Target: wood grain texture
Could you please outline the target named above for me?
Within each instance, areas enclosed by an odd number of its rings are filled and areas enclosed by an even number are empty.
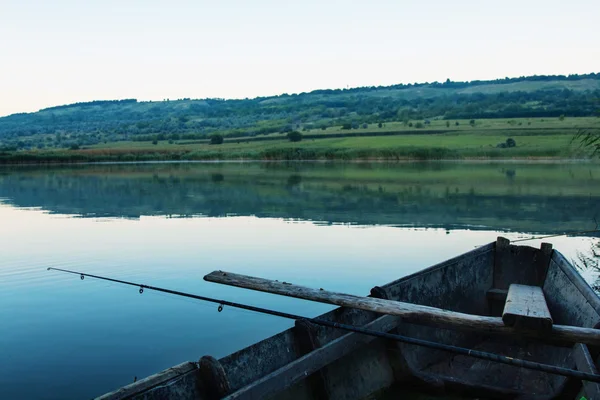
[[[585,298],[591,307],[595,310],[598,315],[600,315],[600,299],[591,287],[575,269],[571,263],[560,252],[555,250],[552,256],[552,262],[555,263],[577,289]]]
[[[553,321],[549,310],[541,287],[515,284],[511,284],[509,288],[502,317],[502,319],[505,325],[521,329],[523,328],[548,331],[552,329]]]
[[[475,315],[500,316],[504,305],[504,300],[499,306],[496,314],[492,314],[490,305],[485,296],[486,291],[493,287],[494,242],[486,245],[399,279],[390,284],[381,285],[389,295],[388,299],[446,309]],[[461,347],[469,347],[481,339],[481,335],[475,332],[470,332],[445,329],[439,329],[439,325],[432,324],[429,328],[422,322],[418,324],[403,323],[399,327],[398,334],[430,341],[455,345]],[[406,360],[414,370],[419,370],[448,357],[447,353],[427,348],[415,346],[410,346],[404,353]],[[400,348],[404,349],[407,345],[399,343]]]
[[[598,374],[598,371],[587,346],[580,343],[574,346],[572,355],[576,365],[577,370],[588,373]],[[583,389],[588,399],[600,399],[600,384],[594,382],[582,381]]]
[[[540,250],[529,246],[517,245],[511,245],[509,240],[498,236],[496,241],[494,267],[494,282],[493,287],[499,289],[508,289],[511,284],[519,284],[535,286],[542,286],[546,276],[552,252],[552,246],[547,244],[543,244]]]
[[[271,396],[288,388],[298,381],[305,379],[313,373],[362,346],[376,339],[375,338],[355,333],[349,333],[319,348],[246,386],[224,398],[224,400],[242,399],[246,400],[261,399]],[[390,316],[383,316],[364,326],[365,328],[384,332],[388,332],[398,325],[401,319]]]
[[[130,398],[133,396],[137,396],[144,392],[152,389],[167,382],[172,382],[179,377],[180,377],[197,369],[196,364],[189,362],[185,362],[183,363],[143,379],[114,391],[98,397],[96,400],[118,400]]]
[[[220,362],[211,356],[204,356],[199,360],[198,367],[198,377],[202,382],[203,391],[206,398],[206,400],[217,400],[225,396],[231,392],[231,386],[227,378],[227,376]]]
[[[493,289],[489,289],[486,293],[486,298],[491,301],[495,301],[505,303],[508,294],[508,290],[499,289],[491,288]]]
[[[537,338],[542,337],[549,340],[563,341],[570,343],[583,343],[593,345],[600,345],[600,330],[570,326],[554,325],[551,331],[542,333],[534,330],[522,329],[517,329],[505,325],[501,318],[475,315],[445,310],[438,308],[389,300],[338,293],[320,289],[313,289],[285,282],[281,282],[227,272],[215,271],[203,277],[206,281],[307,300],[370,311],[382,314],[398,316],[409,322],[431,324],[448,328],[492,334],[499,334]]]
[[[295,330],[297,350],[304,356],[321,347],[321,343],[319,339],[319,330],[325,328],[312,323],[307,320],[295,320]],[[323,368],[308,377],[305,382],[313,398],[322,399],[327,399],[330,397],[328,392]]]
[[[382,286],[391,297],[396,297],[399,293],[395,292],[394,288],[399,288],[400,284],[408,282],[415,279],[418,279],[424,275],[427,275],[447,269],[451,266],[460,265],[472,266],[474,261],[484,259],[486,255],[492,255],[491,263],[489,266],[490,270],[493,269],[493,257],[495,250],[495,242],[493,242],[462,254],[411,274],[409,274]]]

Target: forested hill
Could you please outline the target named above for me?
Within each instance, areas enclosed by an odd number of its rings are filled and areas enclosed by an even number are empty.
[[[594,115],[600,107],[600,72],[582,75],[556,76],[535,76],[487,81],[428,83],[330,90],[317,90],[307,93],[238,100],[212,99],[186,99],[144,102],[133,99],[79,103],[48,108],[32,113],[14,114],[0,119],[0,147],[28,148],[59,147],[72,143],[84,145],[121,140],[147,140],[156,135],[172,139],[200,139],[214,133],[232,137],[249,136],[306,129],[326,129],[332,126],[344,126],[350,129],[366,124],[429,119],[458,119],[581,116]]]

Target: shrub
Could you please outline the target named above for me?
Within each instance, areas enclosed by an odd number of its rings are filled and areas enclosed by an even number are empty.
[[[508,138],[505,142],[497,144],[496,148],[509,148],[516,147],[516,142],[514,139],[510,138]]]
[[[222,135],[218,134],[215,134],[210,136],[210,144],[213,145],[218,145],[223,143],[224,141],[224,139]]]
[[[419,122],[418,121],[415,125],[416,128],[418,129],[423,128],[423,123]]]
[[[303,137],[301,133],[297,131],[292,131],[287,135],[289,140],[292,142],[299,142],[301,141]]]
[[[581,147],[592,151],[592,156],[596,156],[596,155],[600,154],[600,134],[591,130],[579,130],[578,132],[572,140],[573,141],[578,141]]]

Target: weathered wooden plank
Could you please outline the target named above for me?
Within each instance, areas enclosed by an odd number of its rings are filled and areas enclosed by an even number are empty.
[[[220,271],[215,271],[203,277],[207,281],[308,300],[371,311],[381,314],[387,314],[401,317],[408,322],[430,324],[456,329],[493,334],[498,334],[538,338],[542,337],[549,340],[564,341],[571,343],[582,343],[594,345],[600,345],[600,330],[570,326],[554,325],[551,331],[542,333],[534,330],[518,329],[504,325],[502,318],[474,315],[450,311],[427,306],[369,297],[364,297],[304,287],[285,282],[281,282]]]
[[[540,248],[540,255],[538,256],[534,266],[540,273],[540,277],[539,286],[542,286],[545,281],[552,256],[554,251],[551,243],[542,242]]]
[[[486,293],[486,297],[490,300],[499,301],[505,302],[508,294],[508,290],[492,288],[493,289],[489,289]]]
[[[457,256],[421,270],[405,276],[386,284],[382,286],[390,295],[394,295],[394,293],[390,293],[390,289],[398,286],[398,284],[409,281],[416,278],[441,270],[445,270],[452,266],[459,264],[466,264],[470,265],[475,259],[479,259],[483,257],[487,254],[495,252],[495,242],[488,244],[464,253]],[[494,265],[490,265],[491,270]]]
[[[507,289],[512,284],[520,284],[536,286],[542,286],[546,276],[552,252],[552,245],[543,243],[540,250],[529,246],[523,246],[511,245],[509,240],[502,237],[498,237],[495,245],[494,266],[494,282],[493,287],[501,289]]]
[[[510,242],[508,239],[498,236],[495,244],[494,263],[494,287],[499,288],[506,289],[507,291],[508,285],[504,283],[504,278],[507,273],[503,270],[506,268],[503,259],[509,251],[510,247]]]
[[[295,333],[292,328],[268,338],[264,339],[252,345],[219,359],[225,370],[233,392],[278,369],[304,355],[291,350],[296,348],[296,340]]]
[[[303,356],[312,352],[321,347],[321,343],[319,339],[318,330],[321,329],[325,329],[306,320],[297,320],[295,323],[296,344],[300,352]],[[307,384],[314,398],[326,400],[330,397],[328,392],[324,374],[322,369],[307,378]]]
[[[284,390],[300,380],[304,379],[313,373],[362,346],[374,340],[376,338],[354,333],[349,333],[319,348],[250,384],[227,396],[224,400],[242,399],[246,400],[255,399],[262,399]],[[392,330],[399,324],[400,319],[392,316],[383,316],[364,326],[364,328],[385,332]]]
[[[512,284],[509,288],[502,317],[503,322],[508,326],[512,326],[520,329],[524,328],[528,329],[551,330],[553,322],[541,287],[516,284]]]
[[[587,346],[578,342],[573,348],[572,354],[578,371],[589,373],[598,374],[597,369]],[[594,382],[582,381],[583,389],[588,399],[600,399],[600,384]]]
[[[507,297],[508,290],[502,289],[493,288],[486,291],[486,296],[488,305],[489,313],[486,315],[495,316],[501,316],[504,309],[504,305]]]
[[[572,265],[560,252],[555,250],[552,255],[552,260],[560,269],[577,289],[585,298],[591,307],[593,307],[596,313],[600,315],[600,299],[591,287],[575,269]]]
[[[200,382],[204,396],[208,400],[218,400],[225,396],[231,392],[231,386],[223,367],[220,362],[211,356],[204,356],[199,360],[198,367],[198,378]]]
[[[100,397],[96,398],[96,400],[117,400],[129,398],[135,395],[138,395],[153,388],[175,379],[197,369],[196,364],[189,362],[185,362],[178,365],[123,387],[115,391],[105,394]]]
[[[440,308],[445,308],[470,314],[493,316],[500,317],[505,302],[494,306],[499,306],[496,313],[491,313],[492,309],[485,297],[485,292],[493,286],[494,242],[476,249],[397,280],[390,284],[382,285],[388,295],[388,299]],[[469,347],[480,338],[478,333],[444,329],[439,329],[439,325],[431,324],[434,329],[423,328],[423,322],[418,325],[412,324],[401,324],[398,333],[407,336],[464,347]],[[447,353],[433,350],[428,348],[411,346],[409,351],[405,352],[406,360],[416,371],[448,357]],[[571,348],[572,344],[567,345]]]

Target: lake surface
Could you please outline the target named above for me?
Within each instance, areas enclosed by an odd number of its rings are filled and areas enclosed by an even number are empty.
[[[136,288],[45,270],[49,267],[65,268],[313,316],[331,309],[323,305],[205,283],[202,276],[214,270],[225,270],[366,296],[372,286],[380,285],[489,242],[501,235],[513,239],[594,229],[600,210],[600,166],[592,164],[444,163],[391,164],[259,163],[155,164],[0,168],[0,399],[70,399],[91,398],[184,361],[194,361],[207,354],[221,357],[291,326],[290,321],[228,308],[218,314],[216,305],[145,291],[141,296]],[[570,258],[591,256],[598,239],[589,234],[545,239]],[[595,286],[598,274],[594,268],[583,268],[582,275]],[[540,239],[526,243],[539,247]]]

